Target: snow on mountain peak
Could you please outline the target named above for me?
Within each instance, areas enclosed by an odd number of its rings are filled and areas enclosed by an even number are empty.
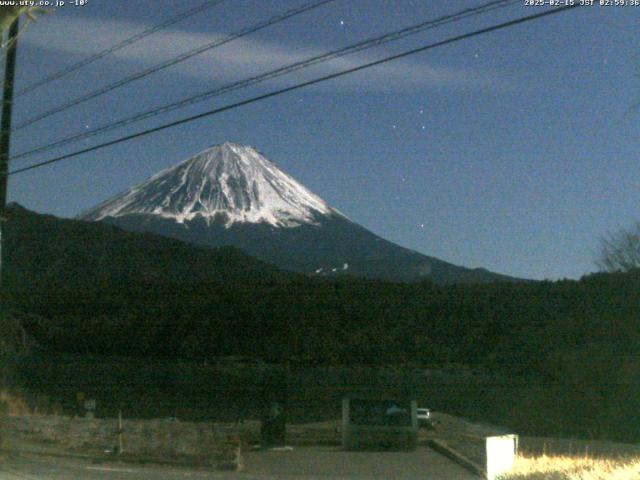
[[[173,219],[181,223],[199,216],[210,222],[217,217],[223,219],[227,228],[236,222],[247,223],[260,223],[265,222],[277,227],[294,227],[304,223],[315,223],[315,215],[342,215],[251,147],[229,142],[220,145],[216,145],[176,165],[162,171],[145,181],[83,213],[78,217],[87,220],[101,220],[107,217],[120,217],[133,214],[150,214]]]

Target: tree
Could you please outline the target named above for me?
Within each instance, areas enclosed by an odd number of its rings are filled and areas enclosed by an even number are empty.
[[[35,20],[34,13],[46,13],[46,10],[38,7],[28,6],[2,6],[0,9],[0,34],[4,33],[19,16],[23,14],[27,15],[30,20]]]
[[[600,242],[600,251],[597,259],[596,264],[601,270],[610,272],[621,271],[625,272],[640,267],[640,222],[636,222],[632,227],[625,229],[624,228],[612,233],[610,232],[601,237]]]

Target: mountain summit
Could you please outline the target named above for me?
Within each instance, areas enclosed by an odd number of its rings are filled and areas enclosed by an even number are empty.
[[[213,147],[157,174],[147,180],[79,215],[79,219],[106,222],[131,231],[145,231],[179,239],[191,243],[210,246],[235,246],[256,257],[284,269],[318,276],[353,275],[399,281],[431,280],[436,283],[484,282],[514,279],[482,269],[466,269],[399,246],[381,238],[352,221],[314,194],[251,147],[227,142]]]
[[[82,214],[81,218],[88,220],[100,220],[110,217],[116,218],[134,214],[148,214],[174,220],[181,224],[198,216],[210,223],[219,219],[228,227],[235,223],[266,223],[276,227],[292,227],[304,224],[313,224],[317,215],[340,214],[318,197],[281,170],[252,147],[227,142],[221,145],[217,145],[155,175],[146,181]]]

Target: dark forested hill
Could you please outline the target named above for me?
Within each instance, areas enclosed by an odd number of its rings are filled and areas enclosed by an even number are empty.
[[[519,392],[520,403],[510,403],[514,416],[543,432],[561,429],[566,432],[609,431],[621,438],[636,438],[639,425],[636,415],[640,402],[640,271],[594,275],[575,281],[437,285],[428,282],[405,284],[352,278],[318,279],[282,272],[231,248],[209,249],[147,234],[131,233],[100,223],[65,220],[36,214],[13,206],[6,224],[3,307],[21,313],[21,323],[40,346],[52,352],[86,355],[205,360],[232,355],[275,363],[289,362],[302,365],[374,365],[421,366],[453,363],[528,379]],[[485,395],[498,395],[490,387]],[[574,417],[566,417],[568,411],[577,412]]]
[[[16,204],[9,206],[5,237],[5,253],[6,263],[3,273],[8,281],[26,284],[53,281],[65,281],[86,286],[93,282],[109,282],[115,284],[128,281],[157,280],[179,283],[197,283],[203,281],[267,281],[286,277],[279,270],[253,258],[232,247],[211,248],[191,246],[180,241],[149,234],[131,233],[112,226],[37,214],[29,211]]]
[[[237,354],[274,360],[297,359],[306,361],[352,363],[455,362],[504,368],[522,372],[533,371],[554,377],[552,362],[562,364],[567,353],[589,349],[602,353],[613,344],[618,358],[633,355],[640,326],[640,273],[595,275],[579,281],[509,283],[439,286],[429,283],[406,284],[350,278],[318,279],[282,272],[231,248],[201,248],[154,235],[126,232],[102,223],[67,220],[36,214],[15,206],[10,209],[5,238],[5,304],[44,319],[29,327],[40,343],[60,350],[126,354],[201,357]]]

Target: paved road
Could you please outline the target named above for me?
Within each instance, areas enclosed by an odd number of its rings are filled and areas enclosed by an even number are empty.
[[[22,455],[5,460],[0,467],[0,480],[112,480],[137,480],[218,479],[222,480],[241,479],[235,474],[219,474],[200,470],[181,468],[171,468],[159,466],[135,466],[115,463],[99,464],[84,460],[60,458],[45,456]]]
[[[425,447],[421,447],[414,452],[345,452],[333,447],[300,447],[290,451],[258,451],[245,453],[245,469],[242,473],[216,472],[193,469],[156,466],[135,466],[112,463],[98,464],[83,460],[40,456],[24,454],[6,459],[0,470],[0,480],[132,480],[217,479],[222,480],[313,479],[395,479],[474,480],[478,478],[453,462]]]
[[[449,480],[477,480],[477,477],[445,457],[426,447],[419,447],[415,452],[393,452],[389,451],[373,452],[346,452],[337,447],[300,447],[290,451],[280,452],[274,451],[248,452],[245,456],[246,472],[272,478],[275,473],[278,478],[305,479],[383,479],[406,480],[420,479]]]

